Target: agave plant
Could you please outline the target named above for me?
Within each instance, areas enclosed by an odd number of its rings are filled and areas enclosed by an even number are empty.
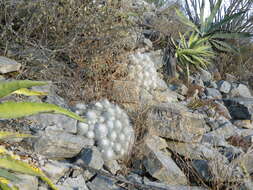
[[[205,18],[204,15],[205,0],[203,0],[199,6],[200,8],[200,15],[197,20],[196,18],[195,22],[191,21],[194,19],[188,19],[183,13],[178,10],[176,10],[176,12],[182,22],[188,26],[194,31],[198,33],[201,37],[205,38],[207,37],[210,44],[214,50],[221,51],[228,51],[237,52],[236,48],[226,42],[225,40],[231,39],[248,38],[252,36],[253,35],[248,32],[239,32],[228,30],[224,30],[223,26],[232,22],[242,16],[248,10],[243,10],[232,14],[228,14],[219,20],[215,19],[219,10],[221,9],[221,6],[222,0],[219,0],[214,4],[209,5],[212,6],[211,12],[209,16]]]
[[[214,20],[215,23],[218,23],[223,20],[225,16],[231,16],[236,13],[242,12],[242,14],[241,14],[229,22],[222,24],[220,30],[239,32],[252,32],[253,30],[252,19],[252,12],[247,10],[253,9],[252,8],[253,4],[253,0],[232,0],[228,1],[223,1],[220,8],[217,12],[215,17]],[[200,25],[200,17],[199,12],[200,14],[202,7],[207,1],[208,3],[205,9],[206,11],[208,7],[211,13],[212,12],[214,8],[217,1],[218,0],[185,0],[185,7],[184,7],[187,15],[190,20],[197,25]]]
[[[20,179],[12,173],[14,172],[22,173],[37,176],[49,185],[53,190],[58,190],[55,186],[43,173],[40,169],[33,166],[18,159],[18,157],[13,155],[6,150],[2,147],[0,147],[0,189],[5,190],[15,190],[19,189],[14,185],[11,185],[11,182],[15,182]],[[44,103],[28,102],[7,102],[0,102],[0,119],[9,119],[22,117],[45,112],[50,113],[57,113],[66,115],[70,117],[78,120],[84,123],[84,119],[72,112],[53,104]],[[35,81],[23,80],[21,81],[14,81],[0,82],[0,99],[10,94],[14,93],[28,95],[44,95],[44,93],[30,90],[27,89],[33,86],[38,86],[45,85],[48,83],[40,81]],[[0,140],[4,140],[10,138],[31,137],[31,135],[14,133],[6,132],[0,132]]]
[[[193,33],[190,35],[188,40],[186,40],[186,37],[187,33],[183,36],[180,32],[180,40],[178,44],[172,39],[172,41],[175,47],[175,55],[178,65],[179,68],[180,66],[182,70],[184,70],[187,76],[187,80],[189,79],[190,71],[190,67],[194,67],[197,69],[202,68],[206,68],[211,62],[211,60],[214,56],[215,55],[210,45],[208,45],[207,40],[208,42],[208,38],[200,38],[198,33]]]

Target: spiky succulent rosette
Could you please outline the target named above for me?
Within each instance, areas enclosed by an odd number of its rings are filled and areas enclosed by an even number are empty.
[[[110,160],[117,159],[125,155],[130,149],[133,143],[134,139],[134,131],[131,125],[127,114],[117,105],[112,104],[107,100],[102,100],[90,106],[85,105],[80,103],[76,105],[76,113],[85,117],[87,122],[78,122],[77,126],[78,134],[94,140],[98,148],[101,152],[105,160]]]

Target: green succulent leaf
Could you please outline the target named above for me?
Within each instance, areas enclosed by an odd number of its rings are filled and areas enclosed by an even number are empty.
[[[184,15],[182,12],[177,9],[175,9],[176,13],[179,17],[182,23],[183,23],[188,26],[189,26],[194,29],[194,30],[200,34],[201,34],[201,33],[196,25],[192,22],[185,16]]]
[[[0,181],[0,189],[3,190],[19,190],[17,189],[18,188],[12,187],[8,184],[4,183]]]
[[[66,115],[74,119],[84,122],[84,119],[76,114],[72,112],[53,104],[44,103],[30,102],[2,102],[4,103],[0,103],[0,118],[5,119],[19,118],[22,117],[36,114],[43,113],[56,113]]]
[[[1,177],[13,182],[17,182],[21,180],[21,179],[17,177],[17,176],[12,173],[11,173],[7,170],[0,168],[0,177]]]
[[[0,157],[0,168],[2,168],[16,172],[22,173],[30,175],[37,176],[39,177],[49,185],[53,190],[57,190],[57,189],[53,183],[52,184],[51,180],[46,177],[41,170],[30,165],[26,163],[19,160],[17,160],[13,158],[9,155],[5,154],[1,154]]]
[[[211,39],[218,39],[216,38],[223,39],[237,39],[244,38],[248,38],[252,36],[250,33],[244,32],[236,33],[238,32],[232,33],[224,33],[218,32],[216,33],[212,35],[211,34]]]
[[[217,40],[212,40],[211,43],[214,47],[221,51],[228,52],[239,53],[239,51],[235,48],[227,43],[223,41]]]
[[[25,88],[29,88],[33,86],[40,86],[48,84],[46,83],[48,82],[38,81],[23,80],[17,81],[16,80],[14,81],[0,82],[0,98],[1,98],[10,94],[20,89]]]
[[[48,93],[36,91],[30,90],[26,88],[20,88],[20,89],[13,92],[13,93],[18,94],[24,95],[27,96],[44,96],[48,94]]]
[[[245,14],[246,11],[240,11],[240,12],[232,14],[233,15],[225,15],[224,19],[223,19],[219,22],[213,24],[210,28],[210,32],[212,32],[218,29],[222,26],[230,22],[235,19],[236,19],[242,15]]]
[[[221,6],[222,0],[218,0],[218,1],[215,5],[211,13],[206,19],[206,25],[208,29],[211,27],[211,23],[212,24],[217,13]]]

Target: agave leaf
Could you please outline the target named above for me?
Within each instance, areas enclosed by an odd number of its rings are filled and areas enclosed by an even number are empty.
[[[237,39],[244,38],[248,38],[252,36],[253,35],[247,32],[243,32],[237,33],[239,32],[229,33],[218,33],[218,32],[214,34],[211,36],[211,39],[217,39],[215,38],[226,39]]]
[[[213,21],[217,13],[220,8],[222,1],[223,0],[218,0],[213,9],[210,15],[209,16],[208,18],[207,16],[206,23],[207,28],[210,28],[212,23],[213,23]]]
[[[200,9],[200,24],[201,28],[200,26],[200,31],[203,32],[205,31],[205,26],[204,17],[205,5],[205,1],[202,1]]]
[[[181,53],[189,55],[195,55],[202,54],[202,52],[198,50],[194,49],[181,49],[180,52]]]
[[[10,155],[3,154],[1,155],[0,156],[0,167],[9,170],[13,170],[11,171],[22,173],[31,175],[40,177],[40,178],[48,184],[53,190],[57,190],[57,189],[53,183],[45,176],[41,170],[30,165],[26,163],[12,158]]]
[[[184,36],[179,32],[180,39],[181,45],[182,46],[186,48],[187,48],[187,46],[186,41]]]
[[[32,135],[28,134],[23,134],[11,132],[5,131],[0,131],[0,140],[3,140],[13,138],[22,138],[33,137]]]
[[[7,183],[3,183],[0,179],[0,189],[3,190],[14,190],[14,189],[10,187]]]
[[[175,9],[176,13],[179,17],[182,23],[183,23],[189,26],[193,29],[200,34],[201,34],[201,33],[196,25],[192,22],[177,9]]]
[[[84,122],[84,119],[72,112],[53,104],[44,103],[30,102],[2,102],[4,103],[0,103],[0,118],[5,119],[19,118],[22,117],[36,114],[41,113],[56,113],[66,115],[77,120]]]
[[[3,177],[0,177],[0,186],[1,190],[19,190],[19,188],[11,184],[9,180]]]
[[[29,96],[43,96],[49,94],[45,92],[42,92],[30,90],[26,88],[22,88],[20,89],[15,91],[12,93],[19,94]]]
[[[238,53],[240,52],[232,46],[231,46],[227,43],[223,41],[217,40],[212,40],[211,43],[216,48],[219,50],[227,52],[231,52]]]
[[[182,55],[186,61],[191,62],[189,63],[195,64],[193,60],[189,57],[183,54]]]
[[[23,88],[28,88],[34,86],[40,86],[45,85],[48,83],[41,81],[35,81],[25,80],[22,80],[18,81],[14,81],[0,82],[0,98],[1,98],[8,95],[17,90]]]
[[[0,167],[0,177],[4,178],[13,182],[17,182],[21,180],[21,179],[17,177],[17,176],[12,173],[11,174],[8,170],[2,169]]]
[[[190,37],[188,41],[188,44],[189,48],[193,48],[195,45],[199,40],[199,36],[196,32],[196,34],[193,33]]]
[[[208,37],[202,37],[198,39],[195,43],[195,46],[200,46],[205,43],[208,43],[210,39],[209,35]]]
[[[240,12],[232,14],[233,15],[225,15],[224,20],[223,18],[220,22],[213,24],[210,28],[210,32],[212,32],[218,29],[220,29],[221,26],[226,24],[235,19],[238,17],[239,17],[243,14],[247,12],[248,11],[240,11]]]
[[[206,68],[208,64],[209,66],[210,62],[206,61],[206,59],[196,56],[192,56],[192,58],[196,60],[195,63],[197,64],[193,64],[198,68],[198,67],[202,67]]]

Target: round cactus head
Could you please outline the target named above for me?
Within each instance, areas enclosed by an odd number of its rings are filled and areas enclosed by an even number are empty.
[[[127,114],[117,105],[112,104],[107,100],[103,100],[89,106],[83,106],[79,104],[76,107],[76,113],[83,113],[82,115],[87,118],[87,123],[78,122],[77,126],[78,134],[94,140],[98,148],[101,152],[105,160],[109,160],[118,159],[125,155],[131,149],[134,139],[134,131],[131,125]]]

